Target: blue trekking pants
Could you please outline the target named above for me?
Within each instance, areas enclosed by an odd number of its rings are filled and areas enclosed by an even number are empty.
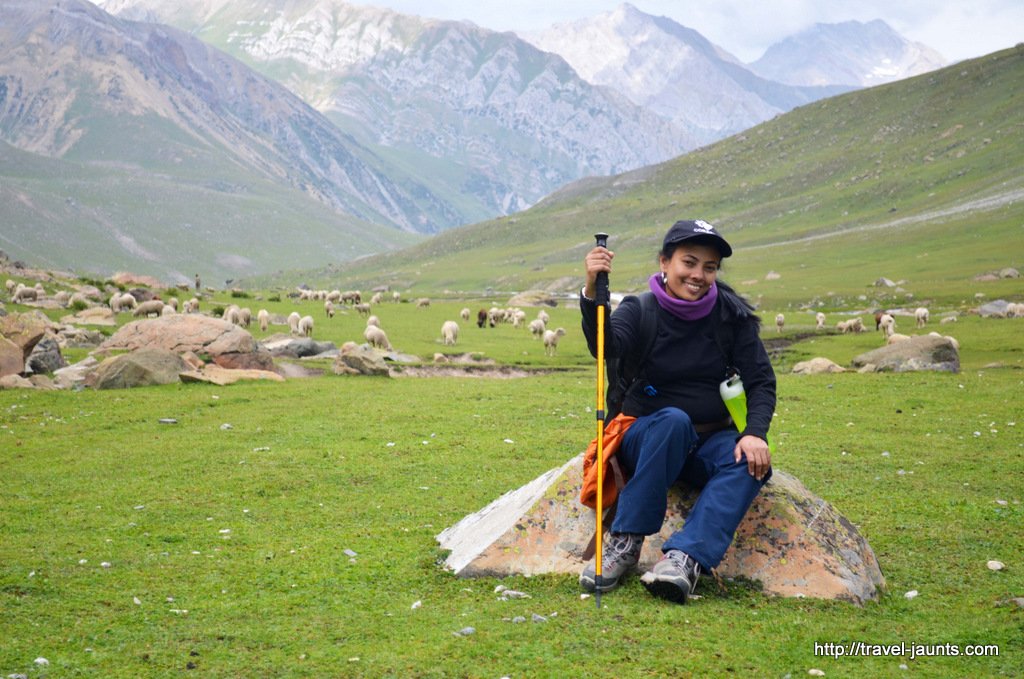
[[[694,558],[705,571],[717,567],[731,543],[736,529],[756,495],[770,476],[770,472],[760,481],[749,474],[746,460],[734,461],[737,431],[732,428],[699,437],[687,413],[677,408],[668,407],[636,420],[625,434],[618,455],[619,462],[631,477],[619,494],[617,512],[612,525],[612,531],[650,535],[660,531],[667,511],[667,492],[678,481],[702,490],[685,520],[683,528],[670,536],[661,550],[679,549]]]

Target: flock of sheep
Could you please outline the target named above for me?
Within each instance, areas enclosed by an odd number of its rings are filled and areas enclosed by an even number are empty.
[[[881,331],[886,344],[891,344],[910,339],[910,336],[895,332],[896,320],[894,315],[887,312],[879,311],[874,314],[875,326],[876,331]],[[863,332],[867,329],[859,316],[836,322],[835,328],[842,334]],[[917,330],[926,327],[930,318],[930,311],[924,307],[917,307],[913,313]],[[1007,317],[1024,316],[1024,303],[1010,303],[1007,307]],[[826,328],[826,316],[822,311],[815,314],[816,330],[820,331]],[[778,333],[782,333],[785,323],[785,316],[782,312],[775,316],[775,326]],[[939,322],[944,324],[957,321],[957,316],[946,316]],[[958,347],[958,343],[953,337],[945,336]]]
[[[302,301],[322,301],[326,318],[333,318],[338,304],[350,305],[360,316],[366,316],[366,326],[363,333],[364,340],[373,347],[391,351],[392,345],[377,316],[371,313],[373,307],[386,301],[397,303],[401,301],[400,293],[394,292],[386,297],[384,292],[375,292],[368,302],[364,303],[360,291],[312,290],[302,288],[290,296]],[[548,356],[555,356],[559,339],[566,334],[565,328],[548,329],[549,315],[541,309],[535,319],[528,321],[526,312],[521,309],[492,307],[477,311],[476,324],[481,328],[507,323],[516,328],[526,327],[534,339],[541,340]],[[158,296],[142,301],[129,292],[116,291],[109,297],[108,304],[114,314],[131,311],[134,317],[160,316],[179,312],[179,300],[173,296],[165,302]],[[12,303],[36,302],[45,298],[47,293],[40,282],[31,287],[7,279],[6,288]],[[895,315],[878,311],[875,315],[875,328],[882,333],[887,345],[909,339],[908,335],[897,333]],[[315,324],[314,317],[294,311],[286,318],[290,333],[295,336],[312,337]],[[249,308],[231,304],[223,310],[222,319],[247,329],[251,325],[252,314]],[[458,344],[460,328],[456,320],[445,320],[441,327],[441,341],[446,347]],[[61,291],[54,294],[54,299],[64,308],[81,301],[92,307],[93,301],[83,294]],[[867,330],[860,316],[836,322],[835,328],[841,333],[859,333]],[[920,307],[914,311],[915,326],[920,329],[928,325],[930,316],[928,308]],[[255,316],[261,330],[266,332],[271,322],[271,313],[266,309],[260,309]],[[1006,310],[1007,317],[1024,317],[1024,303],[1009,303]],[[200,301],[196,296],[182,304],[183,313],[199,313]],[[820,331],[826,328],[826,315],[819,311],[815,316],[816,329]],[[776,332],[781,333],[785,325],[785,315],[780,313],[775,316]],[[462,321],[469,323],[473,315],[469,308],[463,308],[459,314]],[[429,307],[429,298],[421,298],[414,301],[416,308]],[[955,315],[942,318],[941,324],[956,321]]]

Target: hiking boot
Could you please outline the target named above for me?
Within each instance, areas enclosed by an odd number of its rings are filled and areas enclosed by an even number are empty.
[[[612,533],[608,535],[602,550],[602,579],[600,591],[604,593],[615,588],[626,574],[635,567],[638,562],[645,536],[641,534],[623,533]],[[596,585],[596,562],[591,562],[583,571],[579,579],[582,590],[589,592],[594,592],[598,589]]]
[[[651,594],[681,604],[685,604],[688,598],[694,591],[701,569],[700,565],[684,552],[679,550],[669,550],[655,566],[641,577],[641,581]]]

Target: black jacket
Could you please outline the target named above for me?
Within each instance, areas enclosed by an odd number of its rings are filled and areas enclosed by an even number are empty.
[[[658,306],[658,334],[647,360],[640,368],[640,382],[626,394],[622,410],[626,415],[643,416],[669,406],[678,407],[689,415],[695,424],[717,422],[728,418],[728,413],[719,393],[719,387],[730,365],[739,371],[746,391],[748,412],[746,429],[739,435],[750,434],[766,439],[776,402],[776,378],[766,351],[759,337],[760,322],[749,305],[726,285],[718,281],[719,296],[714,309],[707,317],[696,321],[683,321]],[[610,359],[640,351],[641,305],[637,296],[627,296],[608,320],[605,330],[605,358]],[[592,355],[596,356],[597,315],[595,302],[581,297],[582,327]],[[719,339],[724,335],[732,346],[723,346]],[[721,323],[722,332],[716,333],[716,323]]]

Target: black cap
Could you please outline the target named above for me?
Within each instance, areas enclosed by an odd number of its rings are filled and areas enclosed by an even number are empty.
[[[670,245],[697,238],[709,243],[718,249],[723,259],[732,255],[732,249],[728,242],[719,234],[711,224],[702,220],[681,220],[672,225],[665,236],[663,243],[663,250],[667,250]]]

